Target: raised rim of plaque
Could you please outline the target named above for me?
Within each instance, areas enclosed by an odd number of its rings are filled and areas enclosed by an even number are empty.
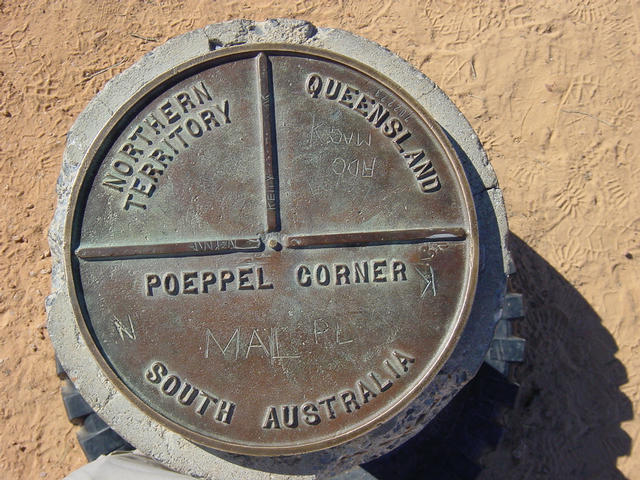
[[[116,112],[94,140],[80,167],[77,177],[83,181],[76,181],[71,192],[70,212],[65,223],[65,266],[71,300],[81,333],[93,355],[110,381],[145,413],[162,424],[198,444],[228,452],[253,455],[290,455],[315,451],[341,444],[366,433],[383,423],[396,414],[415,398],[440,370],[453,350],[469,316],[476,288],[478,267],[478,233],[474,201],[464,172],[454,149],[440,127],[422,106],[392,80],[368,66],[353,59],[325,49],[291,44],[266,43],[231,47],[220,51],[214,51],[186,62],[164,73],[138,91]],[[311,57],[334,62],[372,79],[386,87],[399,97],[413,110],[444,150],[457,178],[456,188],[460,190],[465,201],[464,210],[471,230],[467,235],[471,241],[469,274],[466,279],[465,292],[461,295],[464,299],[453,328],[448,332],[448,338],[420,379],[411,383],[412,387],[402,391],[389,408],[378,411],[352,428],[336,431],[334,435],[320,440],[302,443],[290,442],[290,446],[272,445],[248,445],[221,440],[195,432],[160,414],[127,387],[96,345],[92,333],[83,320],[86,314],[81,300],[82,293],[78,284],[73,252],[79,241],[79,221],[92,179],[100,163],[119,134],[129,125],[129,121],[147,104],[173,85],[208,68],[237,59],[254,57],[260,53]]]

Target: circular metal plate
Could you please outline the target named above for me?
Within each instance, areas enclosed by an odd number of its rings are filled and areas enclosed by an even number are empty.
[[[81,332],[103,369],[119,389],[150,416],[196,443],[230,452],[258,455],[298,454],[337,445],[370,430],[400,410],[428,384],[450,354],[469,314],[477,276],[478,238],[473,199],[454,150],[430,116],[389,79],[352,60],[321,50],[290,46],[237,47],[205,56],[172,70],[133,96],[94,141],[72,192],[72,208],[66,224],[66,265],[71,295]]]

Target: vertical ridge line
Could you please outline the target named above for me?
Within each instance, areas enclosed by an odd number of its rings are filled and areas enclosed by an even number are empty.
[[[266,231],[271,232],[279,230],[279,218],[278,205],[279,201],[276,175],[277,171],[273,123],[273,97],[272,80],[268,56],[261,52],[256,56],[256,62],[258,81],[258,99],[260,107],[260,128],[264,167],[266,214]]]

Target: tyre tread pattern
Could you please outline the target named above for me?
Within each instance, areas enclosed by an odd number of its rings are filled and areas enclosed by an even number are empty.
[[[67,375],[56,356],[56,374],[63,381],[61,392],[63,402],[69,421],[75,425],[81,425],[76,435],[79,443],[88,461],[92,461],[102,455],[107,455],[115,451],[133,450],[134,448],[106,424],[93,410],[81,395]]]

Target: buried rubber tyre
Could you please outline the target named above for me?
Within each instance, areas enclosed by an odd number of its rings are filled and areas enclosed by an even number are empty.
[[[62,381],[61,394],[67,417],[71,423],[79,427],[76,434],[79,443],[88,461],[92,461],[103,455],[107,455],[113,452],[130,450],[134,448],[123,439],[104,422],[92,409],[77,390],[56,358],[56,373],[58,377]]]
[[[79,118],[70,133],[58,190],[58,208],[50,233],[53,262],[53,292],[48,302],[50,334],[62,362],[85,399],[105,421],[146,454],[183,473],[206,477],[224,467],[229,477],[330,475],[389,452],[417,433],[478,373],[503,309],[506,276],[513,270],[506,246],[507,224],[500,190],[475,133],[447,97],[428,79],[385,49],[344,32],[317,28],[307,23],[281,20],[256,23],[245,21],[216,25],[173,39],[110,82]],[[295,385],[262,368],[255,358],[218,373],[237,377],[233,382],[219,383],[244,401],[263,403],[238,407],[240,428],[228,429],[229,408],[217,424],[194,424],[194,409],[183,409],[172,396],[180,377],[210,388],[195,355],[176,356],[162,344],[195,345],[207,359],[201,337],[212,324],[206,301],[223,302],[212,296],[191,297],[189,309],[170,299],[178,295],[178,273],[187,272],[181,289],[200,294],[212,281],[212,270],[201,273],[209,284],[187,285],[205,261],[216,266],[224,292],[234,273],[215,262],[239,252],[251,261],[271,262],[271,272],[287,272],[287,284],[276,290],[260,265],[252,267],[262,299],[218,305],[216,322],[232,336],[235,319],[260,317],[262,323],[302,315],[307,329],[317,311],[356,319],[364,327],[377,329],[376,335],[360,335],[359,351],[340,362],[317,348],[287,372],[297,381],[314,378],[317,395],[329,395],[369,378],[378,397],[376,408],[350,409],[344,397],[343,428],[333,426],[330,409],[317,439],[312,429],[277,438],[276,421],[257,419],[287,403],[318,398],[280,398],[278,386]],[[153,143],[141,123],[160,130],[155,114],[178,121],[173,112],[180,101],[187,110],[207,97],[213,104],[184,125],[195,139],[179,163],[178,189],[162,187],[164,193],[187,192],[190,197],[169,198],[171,221],[145,214],[147,205],[121,194],[122,177],[134,170],[123,166],[129,137]],[[325,157],[299,139],[300,126],[314,126],[316,109],[327,119],[344,118],[348,125],[370,129],[381,159],[369,208],[361,208],[361,191],[325,177],[360,171],[360,181],[371,181],[373,165],[348,162],[339,156],[363,145],[332,143]],[[347,98],[341,103],[319,89],[340,74],[367,91],[368,99],[392,98],[405,105],[403,119],[433,157],[438,178],[422,149],[401,157],[400,136],[394,145],[374,114],[364,117]],[[218,186],[227,190],[231,221],[243,222],[242,208],[255,210],[255,224],[216,236],[215,209],[200,209],[213,201],[205,170],[194,175],[186,166],[200,167],[202,158],[216,166]],[[332,298],[334,285],[346,285],[346,264],[360,266],[377,264],[358,298],[336,290],[344,304]],[[182,236],[189,233],[189,204],[209,221],[193,222],[206,230],[195,239]],[[207,149],[197,143],[208,126],[228,135]],[[174,384],[158,391],[159,377],[146,369],[168,370],[160,360],[170,365]],[[397,387],[388,395],[377,369],[391,367]],[[255,154],[214,156],[222,148],[244,148],[248,138]],[[344,377],[310,375],[318,360]],[[241,176],[251,188],[237,189],[229,179],[238,171],[261,173]],[[306,190],[312,182],[328,188],[346,188],[342,195]],[[274,349],[251,342],[251,329],[243,337],[250,347],[272,356]],[[400,334],[407,349],[419,352],[413,359],[392,344]],[[239,112],[252,112],[241,130],[231,127]],[[513,350],[514,341],[497,337],[497,352]],[[450,282],[440,282],[437,300],[433,267]],[[228,159],[241,159],[253,163],[240,170]],[[282,224],[277,216],[278,193],[284,201]],[[295,123],[279,116],[288,108],[296,114]],[[250,94],[240,95],[235,77],[247,79],[242,85]],[[255,196],[242,203],[232,200],[245,191]],[[401,379],[414,359],[416,376]],[[328,266],[339,260],[331,288]],[[394,267],[389,283],[382,272],[385,265]],[[345,258],[330,259],[336,243]],[[169,310],[174,320],[153,324]],[[314,266],[317,285],[308,285],[310,269]],[[335,344],[342,345],[339,326],[334,325]],[[308,287],[292,309],[287,302]],[[150,194],[136,178],[134,191]],[[153,237],[167,235],[167,225],[175,231],[171,239]],[[417,311],[430,322],[414,322]],[[94,182],[99,169],[111,170]],[[264,313],[275,307],[278,313],[267,318]],[[230,287],[252,287],[238,281]],[[168,166],[167,156],[155,160]],[[230,308],[246,309],[236,316]],[[302,107],[290,99],[302,98]],[[240,381],[245,391],[234,390]],[[137,93],[129,99],[132,84]]]

